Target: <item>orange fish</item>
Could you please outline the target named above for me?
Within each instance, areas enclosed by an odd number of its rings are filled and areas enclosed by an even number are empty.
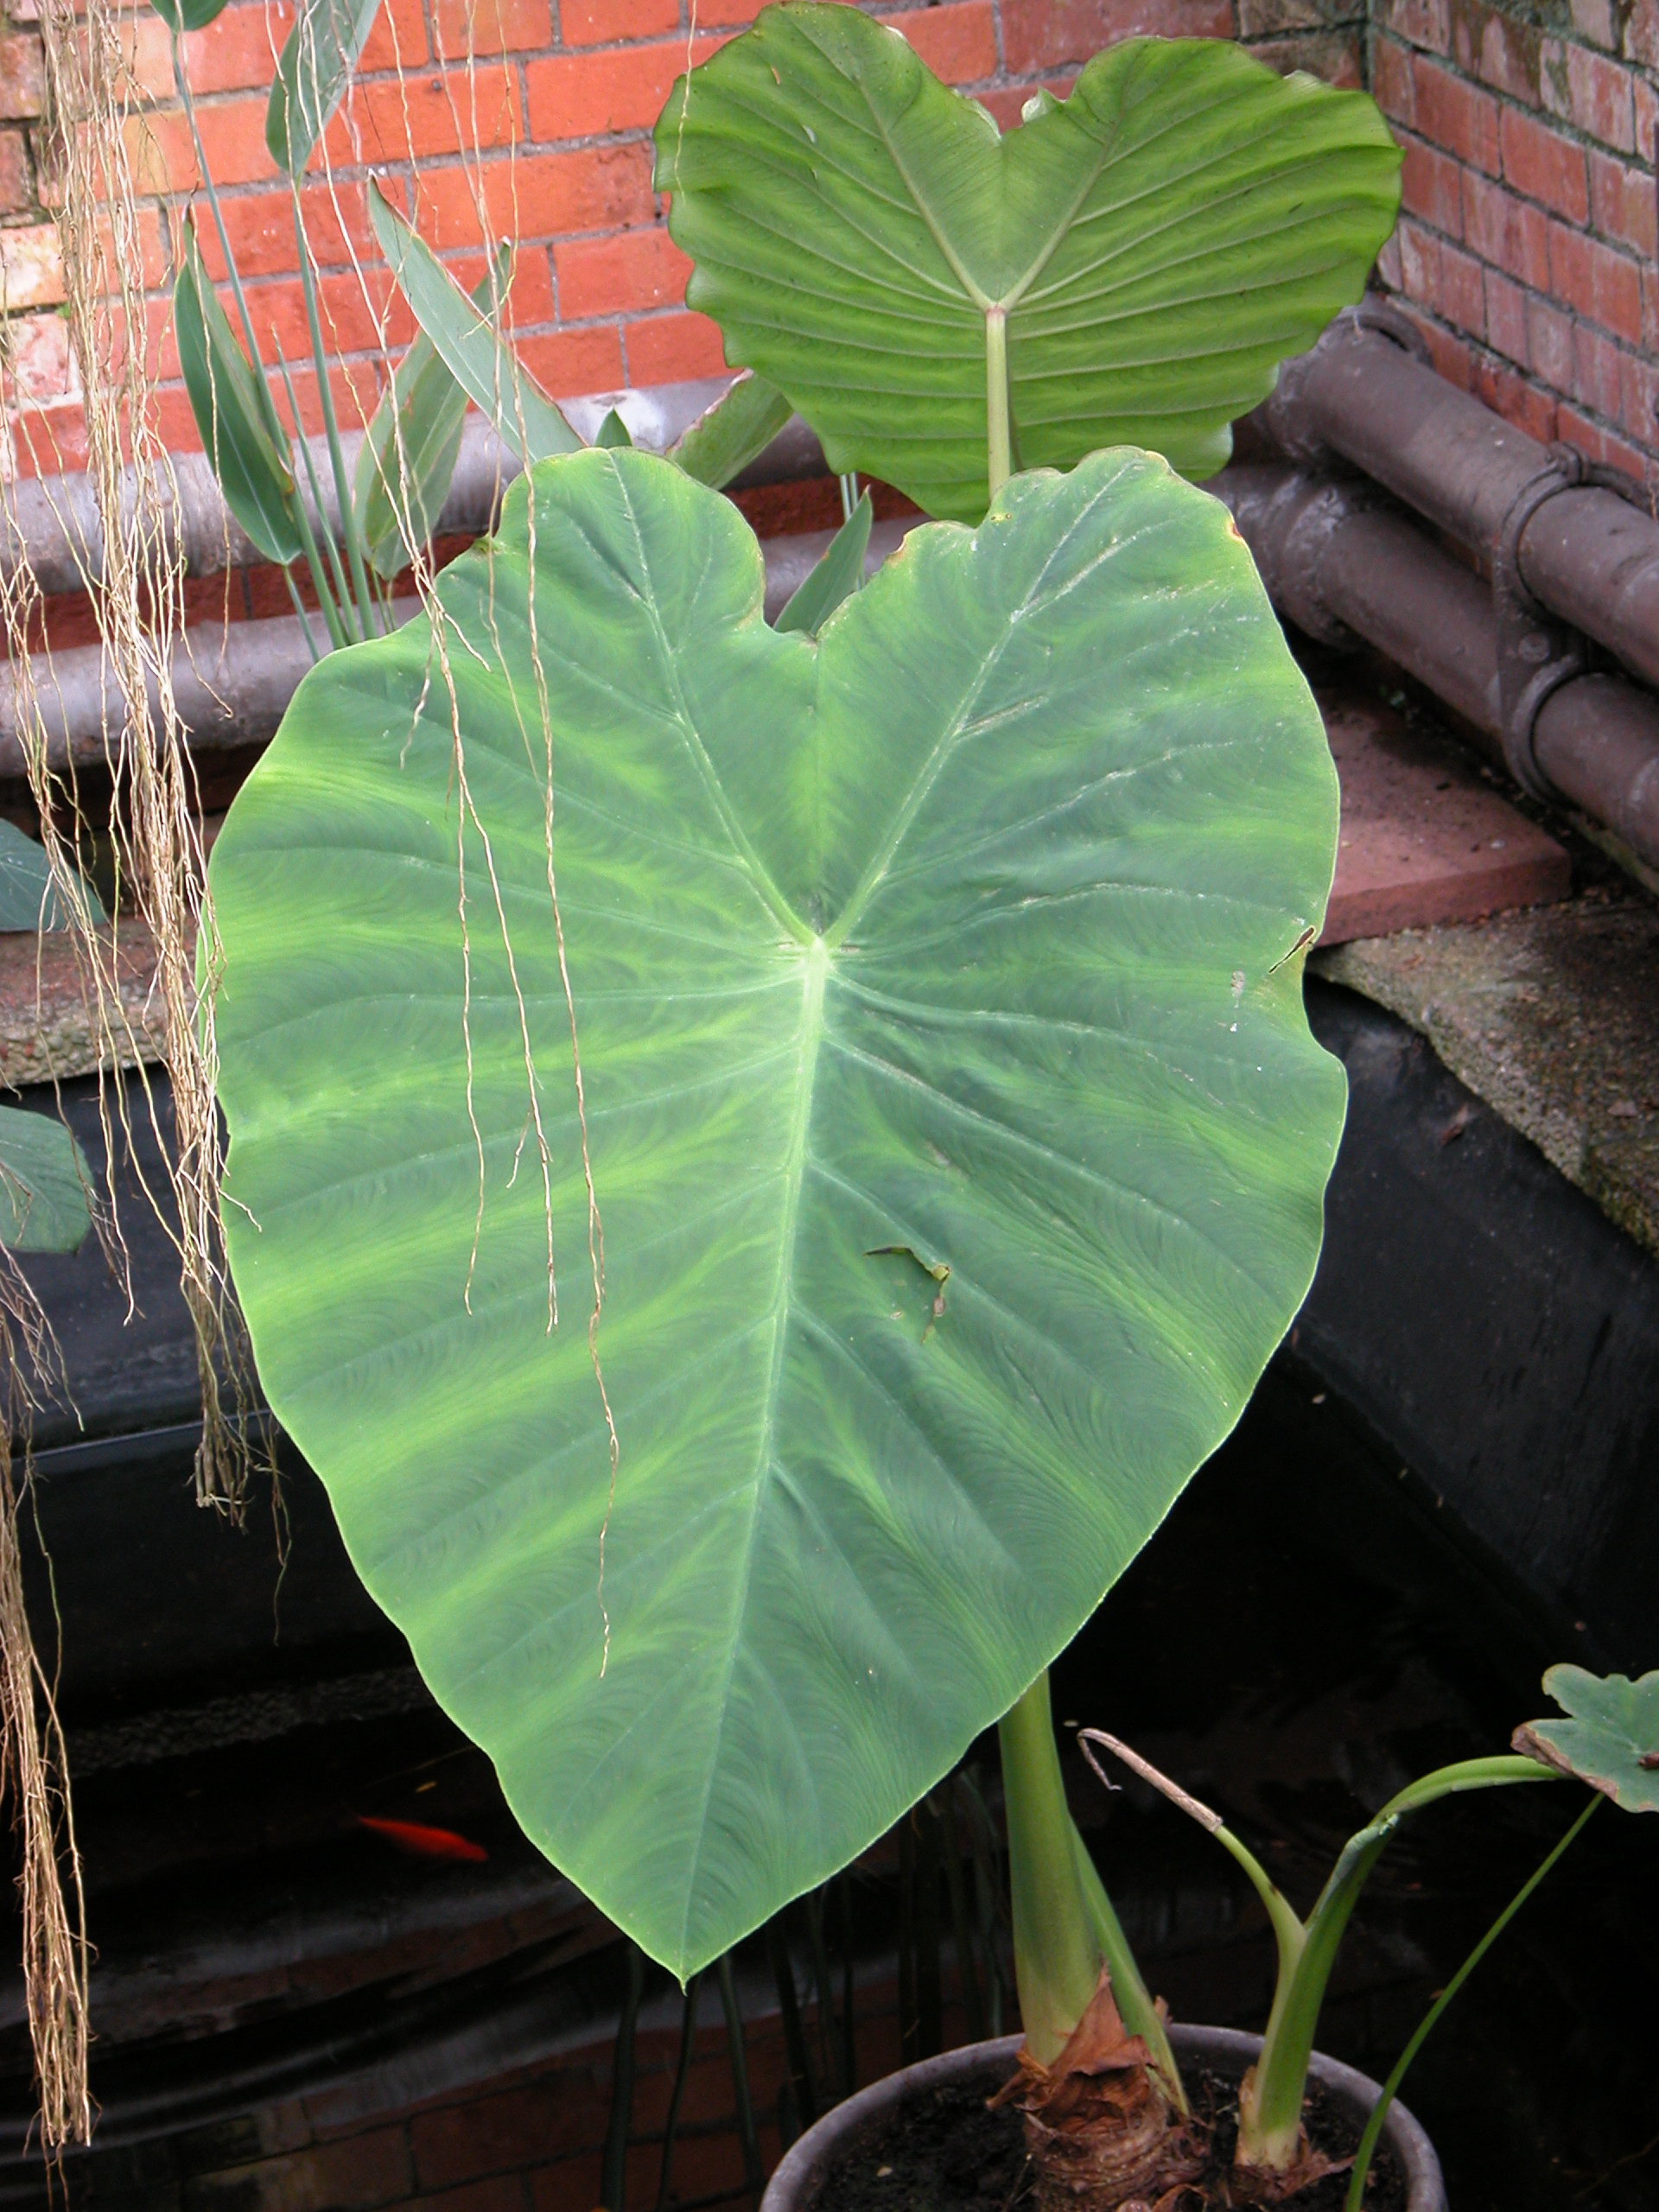
[[[454,1861],[483,1862],[489,1855],[484,1847],[454,1832],[440,1827],[390,1819],[354,1815],[357,1824],[383,1838],[395,1848],[411,1856]]]

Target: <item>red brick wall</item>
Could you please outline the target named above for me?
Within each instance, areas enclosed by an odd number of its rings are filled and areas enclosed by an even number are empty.
[[[314,170],[305,193],[306,223],[322,265],[322,302],[339,359],[335,385],[349,418],[373,397],[381,370],[374,321],[351,257],[359,254],[376,308],[388,297],[363,214],[364,179],[372,173],[417,179],[420,228],[470,282],[481,271],[480,200],[493,233],[519,238],[511,315],[527,363],[556,396],[710,374],[722,367],[718,332],[682,306],[687,264],[670,242],[651,184],[651,127],[688,52],[690,0],[390,0],[370,41],[351,100],[328,137],[332,185]],[[943,78],[982,97],[1007,124],[1035,84],[1065,88],[1081,60],[1133,32],[1241,36],[1274,62],[1356,84],[1363,66],[1363,0],[894,0],[880,8]],[[262,342],[273,330],[291,367],[308,427],[318,427],[287,188],[269,162],[262,132],[273,55],[291,21],[291,0],[234,0],[211,28],[185,41],[207,148]],[[80,422],[62,321],[52,309],[62,292],[51,227],[37,200],[38,38],[16,19],[35,0],[13,0],[0,60],[0,255],[13,307],[48,310],[10,319],[17,465],[26,470],[79,464]],[[131,125],[133,167],[149,198],[144,223],[164,435],[177,450],[198,443],[176,372],[166,302],[174,227],[197,180],[188,134],[171,97],[165,34],[143,0],[137,0],[131,33],[136,73],[153,103]],[[753,19],[760,0],[696,0],[697,57]],[[391,302],[387,334],[395,350],[411,334],[401,301]],[[210,267],[222,273],[204,206],[198,212]],[[469,85],[465,62],[469,11],[474,61]]]
[[[1659,0],[1569,0],[1549,10],[1567,28],[1541,29],[1522,0],[1498,10],[1475,0],[1375,0],[1369,66],[1373,90],[1406,149],[1402,220],[1381,267],[1427,332],[1440,371],[1545,441],[1558,437],[1649,484],[1659,483],[1659,199],[1656,196],[1655,137],[1659,109]]]

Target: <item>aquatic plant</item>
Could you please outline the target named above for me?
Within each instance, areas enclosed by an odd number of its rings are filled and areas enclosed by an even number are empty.
[[[631,451],[615,423],[586,452],[499,336],[494,289],[470,302],[386,201],[373,223],[430,347],[367,448],[410,558],[440,498],[458,389],[525,461],[493,537],[424,585],[426,615],[387,636],[337,454],[347,563],[313,555],[272,404],[188,250],[177,296],[206,435],[278,559],[304,558],[357,650],[321,661],[231,811],[210,871],[223,965],[217,1015],[232,1265],[271,1406],[327,1483],[351,1554],[445,1707],[490,1751],[526,1830],[652,1954],[686,1976],[876,1836],[1001,1718],[1020,2005],[1034,2059],[1055,2058],[1093,1998],[1104,1960],[1165,2130],[1185,2106],[1161,2022],[1061,1801],[1044,1672],[1234,1422],[1311,1280],[1344,1084],[1306,1028],[1300,982],[1332,875],[1337,790],[1319,715],[1225,510],[1183,481],[1226,459],[1230,424],[1359,288],[1395,214],[1399,156],[1368,100],[1274,75],[1227,44],[1128,41],[1007,137],[853,9],[777,8],[676,89],[658,130],[658,181],[741,380],[667,461]],[[862,590],[859,512],[787,626],[766,626],[756,541],[713,491],[798,406],[837,469],[886,476],[938,515]],[[582,1251],[584,1330],[561,1313],[563,1255]],[[305,114],[306,48],[272,96]],[[307,12],[313,57],[334,16]]]

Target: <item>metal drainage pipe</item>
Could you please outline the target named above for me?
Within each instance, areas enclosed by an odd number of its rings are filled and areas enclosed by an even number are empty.
[[[1509,537],[1519,583],[1541,607],[1605,648],[1646,683],[1659,686],[1659,521],[1610,489],[1585,481],[1582,458],[1565,446],[1547,448],[1440,377],[1416,350],[1421,341],[1402,316],[1371,305],[1339,315],[1313,351],[1287,363],[1260,418],[1287,456],[1308,469],[1328,471],[1338,455],[1475,552],[1490,571]]]
[[[103,577],[104,536],[92,478],[81,474],[18,480],[10,487],[0,520],[0,572],[11,573],[25,551],[40,589],[48,594],[76,592]],[[128,468],[121,479],[123,518],[143,512],[170,551],[177,550],[188,575],[199,575],[260,564],[264,559],[229,514],[207,455],[198,453],[171,457],[173,488],[157,483],[153,471]],[[616,406],[637,446],[660,453],[726,391],[730,379],[717,378],[564,402],[564,410],[579,434],[591,441],[608,409]],[[521,464],[480,415],[468,414],[448,498],[435,526],[435,535],[477,534],[492,526],[505,486],[520,473]],[[797,416],[728,489],[821,475],[826,467],[817,438]],[[338,541],[341,525],[327,440],[308,441],[311,461],[321,493],[321,507],[312,497],[307,470],[298,470],[298,491],[315,531]],[[357,430],[341,437],[346,469],[354,471],[364,434]]]
[[[1308,635],[1338,647],[1373,644],[1445,702],[1485,739],[1491,758],[1504,765],[1509,727],[1493,594],[1480,577],[1431,539],[1402,512],[1365,481],[1309,475],[1291,464],[1230,467],[1208,486],[1229,505],[1276,606]],[[1659,869],[1659,699],[1614,674],[1567,674],[1535,704],[1530,726],[1531,754],[1551,791],[1607,827],[1647,868]]]
[[[313,658],[298,617],[288,616],[194,627],[172,651],[170,671],[175,703],[194,752],[220,751],[265,743],[273,734]],[[126,719],[124,702],[106,655],[96,645],[34,658],[35,703],[50,767],[90,766],[105,761]],[[765,541],[766,617],[775,618],[825,550],[833,533],[821,531]],[[26,772],[24,731],[36,727],[13,663],[0,663],[0,779],[22,778]],[[909,524],[884,521],[873,527],[866,570],[870,574],[899,543]],[[394,621],[400,625],[419,613],[420,601],[412,596],[394,602]],[[152,682],[149,696],[152,720],[158,711],[157,690]]]

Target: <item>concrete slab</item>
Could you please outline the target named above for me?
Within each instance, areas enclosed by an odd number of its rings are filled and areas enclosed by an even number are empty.
[[[1336,875],[1321,945],[1440,925],[1471,921],[1501,911],[1563,899],[1572,889],[1570,857],[1559,843],[1515,809],[1482,778],[1466,749],[1410,725],[1383,704],[1327,692],[1318,695],[1341,784],[1342,815]]]
[[[1659,910],[1640,895],[1596,887],[1569,903],[1500,916],[1471,926],[1434,928],[1352,942],[1312,956],[1313,971],[1363,993],[1427,1038],[1441,1061],[1633,1237],[1659,1253]],[[1454,1143],[1463,1132],[1450,1125],[1444,1139]]]

